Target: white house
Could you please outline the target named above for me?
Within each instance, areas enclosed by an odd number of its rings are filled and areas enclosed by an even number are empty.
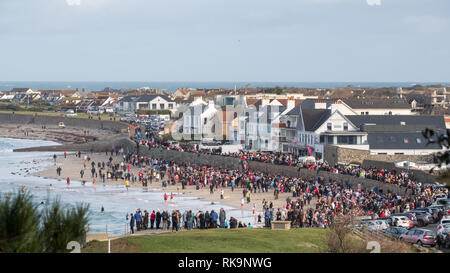
[[[172,113],[176,111],[177,107],[176,102],[171,99],[166,95],[143,95],[141,96],[128,96],[121,99],[116,105],[116,109],[120,112],[134,111],[145,110],[170,110]]]

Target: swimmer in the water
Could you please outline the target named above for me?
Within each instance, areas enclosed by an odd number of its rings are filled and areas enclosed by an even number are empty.
[[[101,213],[104,213],[104,206],[102,204]]]

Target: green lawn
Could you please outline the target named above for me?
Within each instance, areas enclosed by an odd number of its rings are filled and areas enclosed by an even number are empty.
[[[296,252],[303,253],[326,252],[326,230],[317,228],[281,230],[241,228],[232,230],[228,229],[199,230],[169,233],[156,235],[152,235],[132,236],[111,241],[111,252],[177,253],[179,252],[190,253],[201,252],[208,253],[259,253]],[[107,252],[107,242],[92,241],[82,251],[88,253],[102,253]]]

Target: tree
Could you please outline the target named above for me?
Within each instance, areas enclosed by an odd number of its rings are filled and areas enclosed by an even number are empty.
[[[0,253],[47,253],[70,252],[66,248],[68,242],[73,241],[81,242],[86,233],[86,227],[89,221],[89,205],[80,203],[73,207],[63,207],[58,199],[42,209],[37,205],[33,203],[31,194],[27,191],[12,195],[8,195],[0,199]]]

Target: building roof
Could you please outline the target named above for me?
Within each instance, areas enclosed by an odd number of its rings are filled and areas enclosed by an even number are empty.
[[[164,99],[169,102],[175,102],[166,95],[143,95],[141,96],[127,96],[121,99],[121,102],[148,102],[153,100],[157,97],[160,97]]]
[[[314,131],[322,125],[331,115],[331,110],[327,109],[302,109],[302,114],[304,125],[304,130],[307,131]]]
[[[399,132],[391,133],[393,132],[386,133],[379,132],[375,133],[368,133],[368,142],[371,150],[374,149],[424,149],[428,150],[433,149],[441,149],[441,145],[436,143],[431,144],[427,145],[428,142],[420,132]]]
[[[446,129],[445,121],[443,116],[421,115],[347,115],[346,117],[357,127],[361,128],[362,125],[368,124],[380,126],[414,126],[418,128],[423,126],[423,129],[432,127],[435,129]]]
[[[29,90],[31,88],[14,88],[10,91],[13,92],[25,92]]]
[[[393,98],[389,99],[385,98],[369,98],[361,99],[349,98],[345,98],[341,100],[350,107],[354,109],[410,109],[411,107],[407,100],[398,98],[394,99]]]

